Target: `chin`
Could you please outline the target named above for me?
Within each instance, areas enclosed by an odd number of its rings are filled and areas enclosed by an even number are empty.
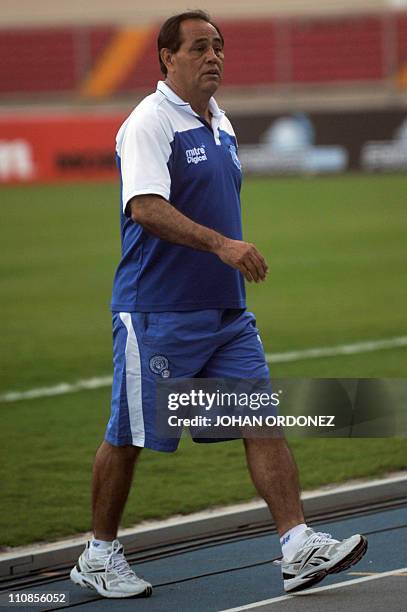
[[[220,81],[215,82],[215,80],[208,82],[201,86],[201,90],[206,93],[212,95],[216,92],[220,85]]]

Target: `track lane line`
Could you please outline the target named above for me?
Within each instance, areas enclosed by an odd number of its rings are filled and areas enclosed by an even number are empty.
[[[396,576],[403,575],[403,573],[407,571],[407,567],[405,567],[358,578],[320,587],[311,588],[298,593],[289,595],[289,594],[244,605],[244,606],[221,610],[220,612],[241,612],[252,609],[258,608],[262,606],[277,602],[295,598],[311,596],[312,594],[325,591],[344,587],[373,580],[375,580],[391,576]]]

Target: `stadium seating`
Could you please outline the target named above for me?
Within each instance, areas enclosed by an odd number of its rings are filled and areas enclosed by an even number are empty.
[[[397,38],[398,46],[397,44],[398,55],[397,59],[399,64],[402,64],[407,61],[407,13],[398,15],[397,24]]]
[[[292,68],[292,81],[297,82],[307,82],[376,80],[385,78],[382,49],[384,34],[383,21],[378,17],[364,17],[357,19],[353,18],[308,22],[294,22],[290,29]]]
[[[219,22],[226,37],[227,60],[224,85],[240,87],[283,84],[289,83],[307,85],[337,82],[375,82],[398,78],[407,62],[407,12],[370,15],[268,18],[261,20],[226,20]],[[43,94],[47,93],[76,95],[81,94],[92,95],[92,88],[84,89],[84,84],[97,71],[102,71],[107,55],[112,61],[112,53],[116,53],[118,66],[127,47],[113,44],[123,30],[119,26],[65,27],[56,28],[4,30],[0,37],[0,95]],[[152,25],[134,52],[134,59],[119,80],[97,91],[99,95],[125,94],[135,90],[150,89],[155,80],[160,77],[155,46],[157,27]]]

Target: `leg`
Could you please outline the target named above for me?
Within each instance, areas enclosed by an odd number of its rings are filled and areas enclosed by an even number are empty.
[[[128,445],[119,447],[111,445],[108,441],[103,441],[96,454],[93,471],[92,507],[93,515],[93,527],[95,539],[111,541],[116,538],[119,524],[132,482],[135,463],[142,449],[138,447]]]
[[[300,501],[297,469],[289,448],[284,438],[249,438],[244,439],[248,464],[252,479],[259,493],[266,501],[272,514],[280,536],[289,532],[296,526],[305,522]],[[285,591],[290,593],[302,590],[318,583],[329,574],[345,570],[360,560],[367,550],[367,541],[365,537],[357,534],[342,541],[335,540],[328,534],[316,532],[307,528],[282,545],[283,558],[281,567]]]
[[[300,501],[297,470],[293,458],[285,440],[281,437],[273,438],[258,437],[244,440],[249,470],[256,489],[268,504],[280,534],[284,533],[293,527],[305,522]],[[219,349],[213,354],[199,375],[200,377],[242,379],[256,379],[264,381],[269,379],[269,372],[258,330],[255,325],[254,316],[250,313],[229,310],[223,313],[218,334]]]
[[[279,438],[248,438],[244,439],[248,467],[253,482],[258,492],[268,505],[274,520],[280,536],[298,524],[305,523],[300,496],[298,474],[296,464],[285,439]]]

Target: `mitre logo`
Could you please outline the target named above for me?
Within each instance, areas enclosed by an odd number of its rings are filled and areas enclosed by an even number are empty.
[[[197,164],[203,161],[207,161],[207,157],[206,152],[205,145],[201,145],[200,147],[195,147],[191,149],[185,150],[187,162],[189,164],[194,163],[192,164]]]

